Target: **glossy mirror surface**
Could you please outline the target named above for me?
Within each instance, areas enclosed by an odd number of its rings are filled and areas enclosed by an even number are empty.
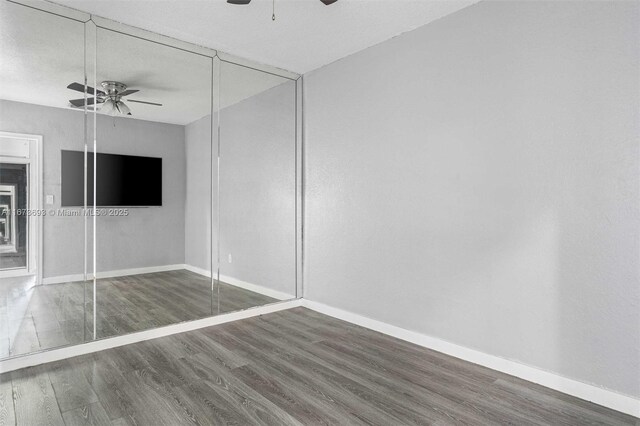
[[[97,28],[97,79],[104,93],[98,113],[96,178],[98,199],[97,240],[97,339],[207,317],[217,313],[212,298],[212,281],[207,261],[211,252],[210,206],[211,202],[211,158],[212,58],[104,28]]]
[[[72,209],[61,208],[61,152],[68,149],[83,152],[92,126],[84,107],[72,108],[68,101],[85,97],[84,82],[86,71],[86,23],[4,1],[0,5],[0,146],[0,249],[0,358],[21,355],[60,346],[84,342],[87,335],[85,305],[92,300],[85,283],[87,252],[85,234],[87,221],[84,215],[84,203]],[[84,160],[81,156],[81,172],[75,183],[82,188]],[[72,82],[80,83],[76,91],[66,88]]]
[[[220,75],[221,93],[220,126],[220,288],[223,310],[264,303],[295,298],[296,290],[296,104],[295,81],[232,63],[222,61]],[[236,293],[238,287],[257,293],[246,299]]]
[[[0,2],[0,251],[0,359],[171,325],[296,298],[299,292],[300,232],[300,170],[297,131],[298,117],[296,81],[253,67],[249,62],[233,63],[230,57],[175,41],[76,12],[65,15],[9,2]]]

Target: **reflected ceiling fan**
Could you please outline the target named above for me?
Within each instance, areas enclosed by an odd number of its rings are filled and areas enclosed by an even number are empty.
[[[130,95],[140,90],[127,90],[127,86],[122,83],[114,81],[103,81],[101,84],[104,90],[98,90],[86,85],[86,93],[96,97],[86,99],[86,106],[102,104],[100,111],[110,115],[132,115],[129,108],[121,98]],[[85,107],[85,98],[69,100],[72,107],[81,108]],[[70,83],[67,88],[84,93],[85,91],[85,85],[78,83]],[[127,102],[132,102],[146,104],[156,106],[162,106],[162,104],[150,102],[127,99]]]
[[[227,0],[227,3],[237,5],[245,5],[249,4],[252,0]],[[275,5],[275,0],[272,0],[272,20],[274,21],[276,20]],[[336,2],[338,0],[320,0],[322,3],[328,6]]]

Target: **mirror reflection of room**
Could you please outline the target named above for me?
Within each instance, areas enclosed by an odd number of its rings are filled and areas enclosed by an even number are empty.
[[[85,64],[85,23],[9,2],[0,2],[0,86],[0,195],[2,231],[0,246],[0,357],[17,356],[54,347],[84,342],[87,335],[85,326],[84,245],[84,221],[82,217],[67,217],[43,212],[60,205],[60,153],[62,149],[84,150],[85,140],[84,108],[71,108],[68,103],[67,81],[79,79],[84,82]]]
[[[95,174],[96,206],[100,214],[96,219],[96,253],[97,283],[96,338],[102,338],[214,315],[211,274],[197,274],[185,268],[185,224],[188,168],[185,126],[211,114],[212,62],[210,58],[99,27],[96,36],[97,61],[96,94],[86,101],[97,103],[97,126],[96,169],[89,165],[89,175]],[[198,172],[198,179],[211,182],[211,129],[207,128],[200,136],[204,141],[195,154],[203,159]],[[89,199],[93,199],[93,175],[89,179]],[[204,240],[196,249],[205,252],[210,248]],[[209,204],[212,194],[208,193],[197,194]],[[198,211],[197,216],[206,220],[210,212]],[[210,228],[204,225],[203,232]]]
[[[0,79],[12,83],[0,87],[0,359],[189,321],[296,298],[295,147],[295,82],[235,64],[213,66],[219,59],[146,39],[7,2],[1,2],[1,53],[12,55],[23,68],[0,63]],[[37,51],[46,67],[29,66]],[[225,149],[219,150],[215,126],[219,124]],[[214,96],[214,86],[220,84],[221,97]],[[39,215],[16,215],[22,209]],[[261,159],[250,151],[260,146]],[[273,202],[265,203],[260,194],[268,195]],[[55,46],[64,46],[64,55]]]
[[[234,300],[237,285],[277,299],[293,299],[296,287],[296,161],[295,82],[282,77],[257,71],[247,67],[223,61],[220,70],[221,89],[220,130],[220,281],[231,285],[221,284],[220,291],[222,301]]]

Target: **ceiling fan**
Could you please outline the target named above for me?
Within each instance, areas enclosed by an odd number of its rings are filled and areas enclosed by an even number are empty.
[[[250,0],[227,0],[227,3],[238,5],[245,5],[250,3],[252,1]],[[330,5],[336,2],[338,0],[320,0],[326,5]]]
[[[121,98],[130,95],[140,90],[127,90],[127,86],[122,83],[114,81],[103,81],[101,84],[104,90],[98,90],[86,85],[86,93],[96,96],[91,98],[86,99],[86,106],[102,104],[100,111],[110,115],[132,115],[129,108]],[[78,83],[71,83],[66,88],[84,93],[85,91],[85,85]],[[80,108],[85,107],[85,98],[69,100],[72,107]],[[162,104],[150,102],[127,99],[128,102],[132,102],[152,105],[157,106],[162,106]]]

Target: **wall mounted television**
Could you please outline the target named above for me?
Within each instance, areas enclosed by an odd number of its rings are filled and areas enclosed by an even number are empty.
[[[97,207],[141,207],[162,206],[162,158],[98,153],[96,158],[97,166],[97,198],[96,203]],[[61,161],[62,178],[61,187],[61,207],[84,207],[84,152],[80,151],[62,150]],[[92,207],[94,194],[93,190],[94,162],[93,153],[87,153],[87,206]]]

